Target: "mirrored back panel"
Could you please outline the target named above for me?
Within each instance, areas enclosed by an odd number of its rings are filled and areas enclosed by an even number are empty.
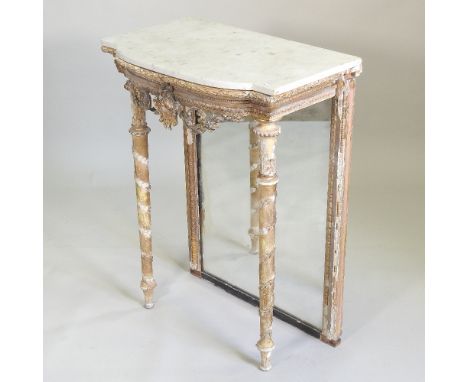
[[[276,262],[275,306],[320,329],[322,322],[322,310],[326,221],[330,123],[326,122],[280,121],[281,131],[276,149],[279,180],[277,191]],[[248,123],[225,123],[213,134],[207,133],[203,135],[200,152],[202,167],[202,175],[204,223],[202,233],[204,271],[258,297],[258,254],[250,253],[250,191],[249,128]]]

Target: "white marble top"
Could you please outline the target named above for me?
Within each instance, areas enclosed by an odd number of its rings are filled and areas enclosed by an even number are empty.
[[[188,18],[139,30],[129,33],[102,39],[102,45],[116,50],[116,56],[129,63],[160,73],[203,85],[229,89],[253,90],[270,95],[279,94],[361,65],[361,58],[263,34],[203,20]]]

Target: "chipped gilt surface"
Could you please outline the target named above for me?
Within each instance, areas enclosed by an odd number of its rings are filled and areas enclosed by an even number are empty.
[[[201,238],[202,216],[200,210],[198,182],[199,175],[198,170],[198,152],[197,148],[199,143],[200,135],[196,133],[185,124],[183,128],[184,140],[185,175],[186,181],[187,209],[188,241],[189,245],[190,267],[190,271],[195,275],[201,278],[202,267],[201,244]]]
[[[250,203],[251,213],[249,234],[251,241],[250,253],[254,254],[258,253],[258,244],[259,222],[259,215],[258,217],[259,208],[258,199],[259,193],[257,185],[257,180],[259,169],[259,148],[257,136],[254,131],[257,122],[250,122],[249,126],[250,142],[249,140],[250,166]]]
[[[352,120],[354,103],[355,79],[361,72],[361,62],[359,58],[251,32],[197,20],[182,20],[173,23],[103,40],[102,51],[113,54],[117,68],[128,80],[125,87],[131,93],[133,116],[130,132],[132,136],[142,268],[141,286],[145,297],[145,307],[153,307],[152,295],[156,284],[153,277],[152,260],[150,189],[148,166],[148,134],[150,130],[146,124],[145,110],[156,112],[162,124],[171,129],[182,119],[183,125],[187,207],[188,236],[191,273],[203,277],[201,230],[203,226],[203,211],[200,207],[203,196],[200,171],[200,140],[202,132],[215,130],[222,121],[250,121],[250,165],[251,221],[250,225],[251,251],[259,255],[259,296],[260,338],[257,345],[261,355],[260,368],[267,371],[271,366],[273,308],[274,304],[275,256],[276,188],[277,183],[275,147],[280,128],[275,122],[294,112],[328,99],[332,99],[332,117],[330,133],[330,152],[322,331],[321,340],[332,345],[339,344],[342,327],[344,264],[348,201],[347,196],[350,163]],[[249,52],[245,46],[253,47]]]
[[[259,220],[259,291],[260,339],[257,343],[257,347],[260,351],[261,355],[260,369],[266,371],[271,368],[271,353],[275,346],[272,337],[272,329],[274,298],[275,260],[275,235],[276,213],[276,186],[278,182],[276,171],[276,159],[275,150],[277,137],[280,133],[280,126],[270,122],[260,122],[252,129],[257,138],[259,149],[259,170],[257,176],[258,198],[259,210],[258,214]]]
[[[128,131],[132,134],[135,178],[136,188],[137,204],[142,270],[141,290],[143,290],[145,302],[144,306],[151,309],[154,305],[153,300],[153,291],[156,285],[153,275],[152,263],[153,259],[152,252],[150,198],[150,189],[148,163],[148,136],[150,129],[146,123],[145,111],[149,106],[149,97],[148,93],[141,91],[133,86],[131,82],[127,82],[125,87],[130,93],[132,101],[132,109],[133,113],[131,129]]]
[[[328,195],[327,200],[327,217],[325,261],[324,288],[322,330],[321,339],[335,346],[339,344],[342,331],[343,309],[344,268],[347,227],[349,173],[351,156],[352,124],[354,105],[355,83],[354,78],[343,78],[337,81],[337,95],[333,98],[330,135]]]

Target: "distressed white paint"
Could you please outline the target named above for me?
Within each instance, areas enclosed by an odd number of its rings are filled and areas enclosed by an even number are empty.
[[[150,206],[146,205],[142,203],[138,202],[137,205],[139,210],[140,210],[145,213],[151,212],[149,211],[151,210]]]
[[[141,234],[143,236],[148,239],[151,238],[152,234],[150,229],[146,229],[142,227],[141,228],[140,226],[139,231]]]
[[[270,95],[279,94],[353,68],[360,68],[361,58],[263,34],[203,20],[186,18],[165,24],[139,30],[129,33],[102,39],[102,45],[116,50],[116,56],[128,62],[147,69],[188,81],[204,85],[230,89],[254,90]]]
[[[133,156],[136,161],[142,164],[147,165],[148,165],[148,158],[147,158],[135,151],[133,151]]]
[[[193,135],[192,135],[193,133],[191,129],[186,129],[187,143],[188,145],[192,145],[193,143]]]
[[[144,190],[149,191],[151,188],[150,184],[144,181],[139,178],[135,178],[135,183],[136,181],[137,186]]]

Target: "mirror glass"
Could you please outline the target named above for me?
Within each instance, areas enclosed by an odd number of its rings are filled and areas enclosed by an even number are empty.
[[[324,264],[329,142],[330,122],[290,121],[280,121],[281,130],[276,149],[279,181],[277,192],[276,263],[275,306],[317,327],[321,328]],[[208,132],[203,134],[201,147],[204,220],[203,233],[203,254],[204,270],[258,297],[258,255],[249,253],[250,197],[249,128],[247,123],[224,123],[213,133]]]

